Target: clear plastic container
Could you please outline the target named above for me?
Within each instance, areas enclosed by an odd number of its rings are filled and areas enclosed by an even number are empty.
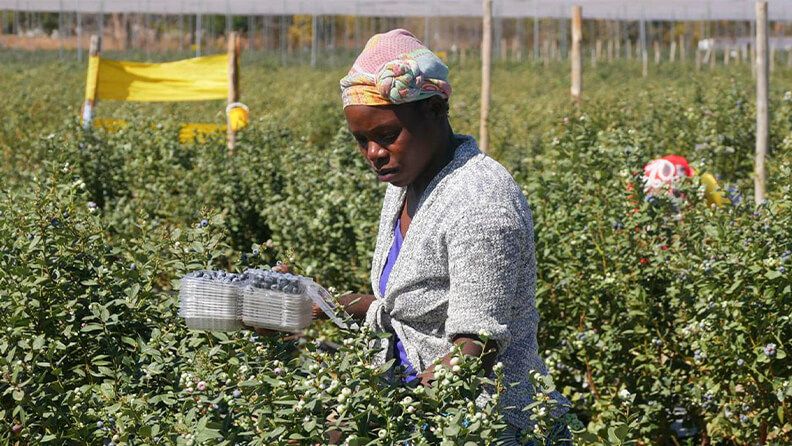
[[[312,317],[312,304],[317,304],[339,327],[346,328],[346,324],[335,315],[334,306],[329,300],[330,294],[310,278],[268,270],[250,269],[239,275],[218,271],[198,271],[188,274],[181,281],[179,314],[184,318],[188,327],[197,329],[227,331],[239,330],[247,326],[281,331],[298,332],[310,325]]]
[[[229,280],[237,275],[231,275],[219,276],[218,272],[210,271],[197,271],[182,278],[179,295],[180,299],[179,315],[185,318],[185,323],[189,328],[214,331],[235,331],[243,328],[240,316],[241,302],[240,298],[242,281],[233,281]]]

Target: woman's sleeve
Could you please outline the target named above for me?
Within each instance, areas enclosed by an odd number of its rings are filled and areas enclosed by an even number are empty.
[[[444,329],[450,341],[457,335],[469,334],[477,335],[482,331],[486,332],[490,339],[496,340],[501,353],[512,340],[508,325],[524,305],[518,298],[527,298],[524,294],[534,289],[535,277],[533,235],[530,214],[520,217],[517,211],[499,206],[480,206],[464,212],[452,226],[447,236],[450,288],[448,315]],[[519,283],[529,284],[529,289],[518,290]]]

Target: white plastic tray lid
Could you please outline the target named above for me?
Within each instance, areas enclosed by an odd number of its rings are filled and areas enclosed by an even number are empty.
[[[309,278],[304,278],[304,283],[306,290],[306,294],[337,326],[343,329],[348,329],[348,325],[335,314],[335,304],[330,300],[331,296],[329,292]]]

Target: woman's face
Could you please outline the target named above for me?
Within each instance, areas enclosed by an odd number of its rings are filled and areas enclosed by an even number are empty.
[[[344,109],[349,128],[356,140],[359,149],[381,181],[390,183],[398,187],[404,187],[411,184],[429,169],[438,152],[445,149],[447,143],[440,115],[437,111],[436,101],[425,100],[407,104],[380,106],[352,105]]]

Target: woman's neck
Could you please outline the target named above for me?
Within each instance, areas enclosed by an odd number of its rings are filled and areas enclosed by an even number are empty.
[[[432,161],[424,173],[420,176],[407,187],[407,203],[412,207],[416,206],[426,188],[435,177],[453,158],[455,150],[459,143],[449,125],[447,127],[448,138],[445,139],[445,147],[441,150],[437,150],[437,155]]]

